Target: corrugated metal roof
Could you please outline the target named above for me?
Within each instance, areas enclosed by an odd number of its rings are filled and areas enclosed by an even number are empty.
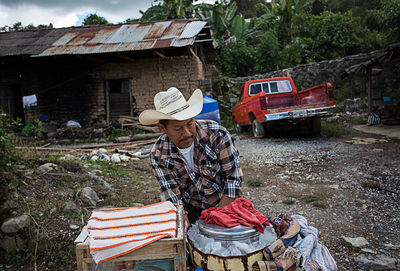
[[[117,25],[104,25],[56,29],[36,30],[4,33],[0,33],[0,56],[5,56],[26,54],[35,57],[39,57],[59,55],[78,55],[102,53],[134,51],[155,49],[173,47],[182,47],[192,45],[195,41],[197,36],[207,23],[203,21],[173,20],[172,21],[152,22]]]

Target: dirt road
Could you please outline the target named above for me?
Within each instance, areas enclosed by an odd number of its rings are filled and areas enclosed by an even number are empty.
[[[399,270],[400,266],[399,248],[400,242],[400,203],[399,199],[400,187],[400,142],[376,136],[363,134],[356,140],[350,137],[345,139],[327,139],[321,138],[307,139],[289,138],[285,139],[273,138],[239,140],[235,143],[240,152],[245,179],[244,196],[252,201],[255,207],[265,215],[292,214],[299,214],[308,219],[308,223],[320,230],[320,241],[327,246],[335,259],[340,270],[377,270],[385,265],[384,270]],[[370,243],[361,250],[350,245],[343,245],[342,236],[349,237],[363,237]],[[379,259],[386,263],[380,266]]]

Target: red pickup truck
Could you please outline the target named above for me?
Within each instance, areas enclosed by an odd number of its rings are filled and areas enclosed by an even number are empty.
[[[236,132],[242,132],[244,127],[251,125],[254,136],[265,136],[268,129],[279,123],[290,121],[305,123],[312,134],[319,134],[321,128],[320,117],[330,114],[335,105],[334,104],[333,89],[331,83],[326,83],[298,92],[291,77],[280,77],[278,78],[272,78],[253,80],[245,82],[242,86],[237,104],[233,107],[232,116],[234,125]]]

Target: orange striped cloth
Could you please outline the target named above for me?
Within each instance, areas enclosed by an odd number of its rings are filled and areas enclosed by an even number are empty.
[[[169,201],[165,201],[158,203],[141,207],[116,208],[98,209],[94,210],[88,222],[88,231],[90,252],[96,264],[128,253],[167,236],[172,238],[176,236],[177,220],[177,209],[175,205]]]

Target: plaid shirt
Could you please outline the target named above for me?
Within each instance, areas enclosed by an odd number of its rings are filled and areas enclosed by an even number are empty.
[[[239,161],[239,153],[235,147],[228,131],[217,123],[213,121],[197,120],[196,125],[197,134],[194,143],[194,170],[192,170],[173,142],[164,134],[158,140],[154,145],[150,155],[150,159],[154,174],[158,180],[161,190],[164,194],[166,199],[181,205],[185,202],[197,208],[206,209],[217,205],[223,195],[233,198],[240,197],[241,195],[242,172]]]

